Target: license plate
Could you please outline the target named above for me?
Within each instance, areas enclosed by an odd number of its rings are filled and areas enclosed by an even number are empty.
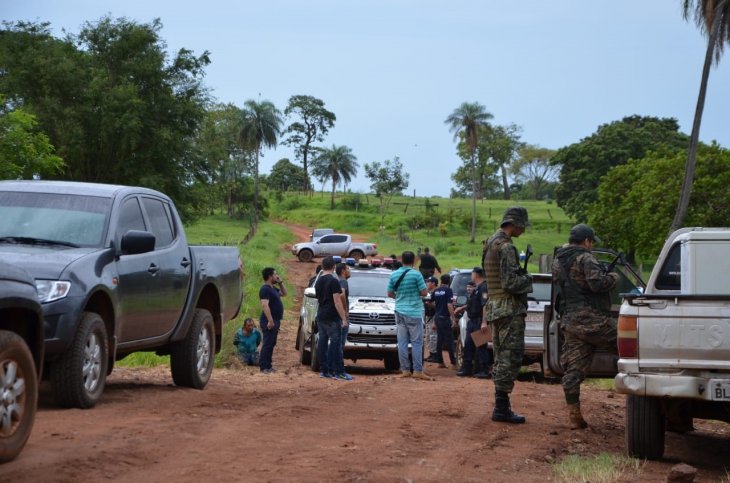
[[[544,313],[542,312],[537,313],[533,312],[528,312],[526,315],[526,322],[543,322],[544,318]]]
[[[713,382],[711,385],[711,392],[712,400],[723,401],[730,401],[730,381],[726,382]]]

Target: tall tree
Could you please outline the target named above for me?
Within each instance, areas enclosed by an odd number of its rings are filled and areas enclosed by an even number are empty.
[[[387,160],[383,163],[378,162],[366,163],[364,166],[367,178],[371,181],[371,189],[380,202],[381,223],[381,227],[384,226],[384,220],[385,214],[392,198],[396,194],[400,194],[409,186],[409,174],[404,172],[404,167],[397,156],[392,160]]]
[[[548,195],[549,187],[554,181],[560,168],[550,162],[555,151],[550,149],[528,144],[522,147],[519,151],[519,155],[511,167],[512,173],[516,180],[524,185],[535,200],[540,199]]]
[[[708,40],[700,87],[690,140],[682,187],[676,212],[670,228],[670,232],[683,226],[690,200],[694,177],[700,126],[704,107],[709,71],[714,58],[717,63],[720,59],[726,43],[730,43],[730,0],[683,0],[683,15],[686,20],[692,15],[700,29],[708,35]]]
[[[479,126],[487,124],[494,116],[486,110],[486,107],[476,102],[472,103],[464,102],[449,115],[445,121],[449,127],[450,131],[454,133],[454,140],[458,140],[460,135],[470,150],[470,161],[473,175],[472,200],[472,212],[471,235],[470,241],[474,243],[476,234],[476,203],[478,174],[477,170],[478,160],[478,156],[477,152],[479,139]]]
[[[315,148],[314,143],[323,141],[325,136],[334,125],[336,118],[335,114],[324,107],[324,101],[309,95],[293,95],[289,100],[284,112],[286,116],[296,116],[299,120],[291,123],[286,130],[289,135],[283,144],[293,146],[296,158],[302,162],[305,175],[303,179],[304,184],[302,188],[306,191],[310,189],[308,172],[308,161]]]
[[[254,100],[247,100],[243,111],[242,126],[240,134],[240,139],[243,147],[254,149],[254,207],[252,221],[252,226],[257,227],[260,208],[259,199],[260,195],[259,182],[259,158],[263,148],[275,148],[280,134],[283,121],[281,113],[272,102],[266,100],[258,102]]]
[[[487,126],[483,129],[486,149],[488,150],[488,154],[494,164],[499,167],[502,179],[503,199],[507,200],[511,198],[510,187],[508,177],[508,173],[514,160],[515,160],[518,151],[523,145],[520,139],[520,127],[514,124],[510,124],[505,126]]]
[[[597,200],[597,190],[600,178],[613,167],[624,164],[630,159],[642,159],[647,152],[667,148],[675,151],[688,149],[688,137],[679,131],[679,125],[675,119],[638,116],[630,116],[617,121],[599,126],[596,132],[577,143],[559,149],[552,159],[553,164],[561,166],[559,184],[556,190],[556,199],[558,204],[569,216],[582,222],[586,222],[588,207]]]
[[[318,149],[318,154],[312,163],[312,172],[315,177],[321,181],[332,180],[331,207],[334,210],[336,186],[341,183],[349,183],[356,174],[359,165],[356,161],[356,157],[352,153],[351,149],[344,145],[340,146],[332,145],[332,148],[322,148]]]
[[[295,191],[305,183],[305,175],[303,167],[293,164],[288,158],[282,158],[273,166],[269,175],[266,181],[267,187],[278,192]]]

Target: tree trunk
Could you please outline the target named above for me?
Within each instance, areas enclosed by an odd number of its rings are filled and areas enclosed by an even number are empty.
[[[253,222],[252,224],[254,228],[258,226],[258,218],[259,196],[259,157],[260,145],[257,141],[256,146],[256,153],[254,170],[255,186],[254,199],[253,216],[252,218]]]
[[[303,164],[304,176],[304,187],[303,187],[305,192],[309,192],[309,187],[308,166],[308,150],[305,149],[303,153]]]
[[[470,243],[475,243],[476,227],[476,207],[477,185],[477,169],[475,157],[475,153],[473,151],[472,156],[472,166],[473,170],[472,175],[473,176],[472,183],[472,215],[470,237]]]
[[[715,47],[718,37],[720,22],[723,16],[722,11],[725,7],[727,0],[723,0],[715,9],[715,17],[709,37],[705,60],[703,68],[700,87],[693,124],[688,151],[688,156],[685,168],[685,173],[678,204],[675,216],[670,226],[669,234],[683,226],[689,205],[696,164],[697,149],[699,142],[699,133],[704,106],[708,79]]]
[[[229,218],[233,218],[232,203],[232,187],[229,187],[228,191],[227,204],[227,213]]]
[[[511,194],[507,177],[507,172],[506,168],[504,164],[501,164],[500,167],[502,175],[503,188],[503,192],[504,196],[502,197],[506,200],[509,200],[511,198]]]
[[[331,209],[333,210],[335,206],[335,199],[336,183],[334,178],[333,176],[332,184],[331,203]]]

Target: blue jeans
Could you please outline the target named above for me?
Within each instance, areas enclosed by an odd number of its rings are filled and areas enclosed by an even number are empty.
[[[273,350],[277,342],[278,333],[280,328],[280,321],[274,320],[275,325],[273,329],[267,329],[268,321],[266,316],[262,314],[260,318],[260,325],[262,332],[262,345],[259,360],[259,366],[261,371],[272,368],[272,360]]]
[[[259,364],[260,353],[256,351],[252,353],[239,353],[239,356],[242,362],[248,365],[254,366]]]
[[[411,365],[408,350],[409,342],[411,345],[413,364],[412,368],[414,372],[423,372],[423,321],[422,317],[415,318],[396,312],[397,334],[397,340],[400,365],[402,371],[411,371]]]
[[[341,327],[341,355],[339,359],[340,363],[337,372],[339,374],[345,373],[344,360],[344,348],[346,343],[347,335],[349,331],[349,325]]]
[[[488,351],[488,343],[477,348],[474,343],[470,335],[471,333],[481,329],[482,318],[473,319],[469,317],[466,328],[466,335],[463,353],[463,367],[471,371],[474,358],[474,354],[476,353],[479,369],[485,369],[493,364],[493,356],[490,349]]]
[[[450,316],[436,316],[437,336],[437,353],[436,357],[438,362],[443,363],[443,347],[445,344],[448,351],[451,364],[454,365],[457,363],[455,355],[455,346],[451,321]]]
[[[318,330],[318,341],[317,352],[320,363],[320,372],[327,374],[337,374],[342,364],[342,347],[340,342],[342,329],[340,319],[330,321],[317,320]]]

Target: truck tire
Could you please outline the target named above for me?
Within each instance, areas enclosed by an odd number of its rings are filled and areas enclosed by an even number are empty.
[[[83,312],[75,335],[68,350],[55,362],[51,366],[50,376],[52,388],[56,402],[60,407],[88,409],[93,407],[99,400],[104,390],[109,360],[108,341],[106,327],[102,318],[94,312]]]
[[[384,358],[384,366],[386,370],[391,371],[396,371],[400,369],[400,363],[398,353],[394,354],[387,354]]]
[[[626,446],[628,454],[633,457],[652,460],[660,459],[663,455],[665,439],[665,418],[658,398],[629,395],[626,402],[626,421],[625,432]]]
[[[305,342],[303,329],[301,326],[298,333],[298,344],[299,356],[300,364],[305,365],[310,365],[311,363],[312,354],[314,353],[314,348],[311,352],[307,352],[305,348]]]
[[[320,372],[320,362],[318,356],[317,350],[318,340],[318,334],[314,333],[311,338],[312,342],[311,344],[312,348],[310,355],[310,366],[313,372]]]
[[[456,339],[455,344],[455,355],[457,362],[458,367],[463,367],[464,362],[463,357],[464,348],[459,335]]]
[[[38,380],[33,357],[28,347],[22,338],[13,332],[0,330],[0,394],[2,398],[0,402],[0,464],[13,459],[21,452],[29,437],[33,426],[37,407],[38,395]]]
[[[213,318],[209,311],[201,308],[196,308],[192,322],[186,337],[182,341],[174,343],[171,352],[171,370],[173,381],[177,386],[189,387],[196,389],[203,389],[209,380],[213,369],[215,349],[215,336]]]
[[[349,257],[354,258],[357,262],[365,257],[364,253],[360,250],[352,250],[354,251],[350,252]]]
[[[313,258],[313,253],[311,250],[307,249],[303,249],[298,253],[298,258],[300,262],[306,262],[304,263],[310,262]]]

